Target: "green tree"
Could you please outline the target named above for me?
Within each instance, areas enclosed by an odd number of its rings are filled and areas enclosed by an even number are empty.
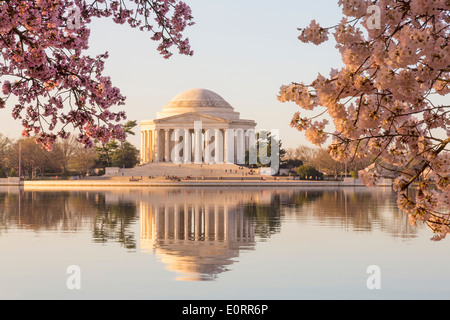
[[[139,161],[139,152],[134,145],[127,141],[125,141],[117,148],[112,152],[110,156],[111,158],[111,162],[112,166],[116,167],[127,168],[131,168],[135,166]]]
[[[299,167],[298,166],[297,173],[299,175],[300,179],[308,179],[312,178],[313,180],[318,179],[322,179],[323,177],[323,173],[320,172],[315,168],[309,165],[303,165]]]
[[[280,167],[284,165],[284,161],[286,150],[282,148],[282,143],[280,139],[273,137],[270,131],[256,132],[255,146],[252,146],[256,149],[257,159],[256,167],[271,167],[272,163],[266,163],[263,161],[261,161],[265,155],[271,160],[277,159]],[[248,166],[255,165],[255,163],[251,163],[250,155],[250,151],[247,151],[245,157],[245,164]],[[272,147],[273,142],[277,143],[277,147]],[[276,152],[272,155],[272,151]]]
[[[283,159],[282,164],[280,164],[280,167],[283,168],[295,168],[300,166],[303,165],[303,161],[299,159]]]
[[[95,149],[96,149],[98,156],[95,166],[103,168],[108,167],[113,167],[130,168],[135,166],[139,161],[139,152],[131,143],[127,141],[122,141],[112,140],[105,144],[98,144]],[[122,127],[127,136],[136,134],[132,130],[138,125],[136,120],[130,121],[125,122]]]
[[[123,131],[128,135],[135,135],[134,131],[133,130],[137,125],[137,121],[135,120],[128,120],[122,127]]]
[[[111,156],[112,165],[117,167],[126,168],[131,168],[135,166],[140,160],[139,155],[139,151],[130,142],[126,141],[121,141],[119,147],[115,149]],[[125,123],[122,127],[124,132],[128,135],[135,135],[133,129],[138,125],[136,120],[131,121],[131,120]]]
[[[97,153],[97,159],[94,166],[103,168],[112,166],[112,161],[111,157],[112,155],[119,146],[119,145],[116,140],[111,140],[110,142],[106,143],[98,144],[95,148],[95,149]]]
[[[12,168],[9,174],[10,177],[17,177],[17,173],[15,169],[13,168]]]

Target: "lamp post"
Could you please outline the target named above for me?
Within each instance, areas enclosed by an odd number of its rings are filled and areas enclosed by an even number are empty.
[[[20,185],[21,177],[21,143],[19,140],[19,171],[18,169],[19,173],[19,183]]]

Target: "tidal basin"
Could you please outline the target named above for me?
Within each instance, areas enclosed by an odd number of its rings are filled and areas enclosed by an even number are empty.
[[[406,215],[397,209],[394,194],[390,188],[340,187],[222,187],[158,188],[142,187],[132,188],[72,189],[0,187],[0,254],[1,258],[0,293],[2,299],[286,299],[450,299],[449,255],[450,243],[445,239],[439,242],[431,242],[432,232],[424,225],[410,226]],[[69,266],[78,267],[80,287],[75,289],[68,287]],[[368,287],[370,266],[379,267],[380,288]]]

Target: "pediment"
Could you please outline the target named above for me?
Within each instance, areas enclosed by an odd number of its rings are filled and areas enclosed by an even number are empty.
[[[175,124],[193,123],[196,121],[201,121],[206,124],[212,124],[216,123],[219,124],[229,123],[230,120],[203,114],[198,113],[194,112],[190,112],[188,113],[180,114],[164,118],[154,120],[154,123],[159,124]]]

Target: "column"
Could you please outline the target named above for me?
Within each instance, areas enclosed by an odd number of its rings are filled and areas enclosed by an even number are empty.
[[[225,144],[224,142],[225,150],[224,149],[225,156],[225,163],[228,164],[234,164],[234,130],[232,129],[227,129],[225,133]]]
[[[172,148],[170,157],[172,162],[176,164],[179,164],[183,162],[183,159],[181,155],[180,155],[182,150],[184,149],[184,139],[180,142],[180,137],[184,137],[184,133],[185,132],[181,129],[174,129],[172,134],[173,144],[173,148]]]
[[[145,158],[144,160],[145,152],[145,131],[141,131],[141,159],[140,163],[142,164],[145,163]]]
[[[206,164],[210,164],[214,163],[214,159],[211,155],[212,153],[213,145],[211,142],[212,133],[212,129],[207,129],[204,134],[205,139],[204,157],[204,161]]]
[[[194,163],[197,164],[202,164],[203,161],[202,156],[203,151],[202,142],[202,129],[196,128],[194,133],[195,133],[194,153]]]
[[[254,129],[250,129],[246,131],[246,134],[248,138],[248,142],[249,160],[249,164],[257,164],[257,153],[256,138],[256,134]]]
[[[249,150],[249,141],[247,132],[244,132],[245,146],[245,152]]]
[[[169,132],[170,134],[170,129],[165,129],[165,160],[166,162],[170,162],[171,161],[170,156],[170,137]]]
[[[191,163],[191,152],[192,148],[191,143],[191,139],[190,130],[188,129],[184,129],[184,148],[183,152],[184,156],[184,163]]]
[[[149,140],[148,141],[148,146],[149,144],[148,151],[148,156],[149,162],[151,162],[155,161],[155,151],[156,153],[155,146],[155,135],[154,130],[150,130],[148,133]]]
[[[215,129],[215,155],[214,160],[216,164],[222,164],[223,162],[223,135],[220,129]]]
[[[246,164],[245,163],[245,141],[244,132],[242,129],[238,129],[237,132],[236,154],[236,163],[240,165]]]
[[[152,161],[153,159],[153,131],[149,130],[147,131],[146,146],[146,161],[147,163]]]
[[[154,133],[155,147],[155,151],[154,162],[159,162],[160,160],[161,152],[160,137],[160,133],[159,129],[155,129]]]

